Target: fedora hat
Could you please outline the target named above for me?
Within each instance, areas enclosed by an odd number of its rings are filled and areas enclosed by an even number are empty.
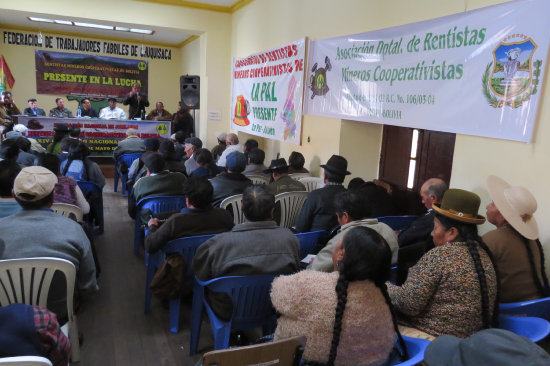
[[[265,170],[264,169],[264,173],[270,173],[274,170],[280,169],[283,168],[288,168],[288,166],[286,161],[284,158],[281,158],[277,159],[271,160],[271,163],[269,167]]]
[[[433,203],[432,207],[437,213],[457,221],[473,224],[481,224],[485,222],[485,218],[478,214],[481,198],[476,194],[469,191],[458,189],[449,189],[444,194],[441,204]]]
[[[347,175],[351,174],[347,169],[347,161],[344,157],[337,155],[332,155],[325,165],[320,166],[331,173],[339,175]]]
[[[487,179],[487,183],[489,194],[495,205],[507,222],[523,236],[528,239],[534,240],[539,237],[539,232],[537,222],[533,215],[537,208],[537,202],[534,196],[526,188],[519,186],[512,186],[500,178],[494,175],[489,175]]]

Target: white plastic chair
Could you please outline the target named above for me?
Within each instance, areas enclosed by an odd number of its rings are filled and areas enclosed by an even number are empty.
[[[290,177],[296,180],[307,177],[311,177],[311,174],[309,173],[292,173],[287,175],[291,176]]]
[[[310,192],[297,191],[292,192],[286,192],[275,195],[275,204],[280,201],[280,208],[281,212],[280,221],[280,227],[292,228],[295,224],[298,215],[309,193]]]
[[[252,180],[253,184],[269,184],[269,177],[262,175],[250,175],[246,176],[248,179]]]
[[[69,204],[61,203],[56,203],[52,204],[51,209],[65,217],[66,217],[70,218],[70,214],[74,214],[75,217],[77,222],[83,222],[83,214],[81,208],[77,206]]]
[[[36,356],[19,356],[17,357],[12,357],[0,358],[0,365],[5,366],[52,366],[52,364],[47,358]]]
[[[223,209],[227,209],[228,206],[231,206],[233,215],[234,223],[235,225],[243,223],[245,219],[242,209],[242,201],[243,195],[241,194],[228,197],[221,202],[220,207]]]
[[[301,178],[297,180],[302,183],[306,188],[307,191],[310,192],[316,189],[317,189],[321,188],[325,186],[324,180],[323,178],[315,177],[304,177],[306,178]]]
[[[72,262],[64,259],[48,257],[38,257],[20,259],[0,260],[0,306],[5,306],[14,303],[23,303],[29,305],[35,305],[43,307],[47,307],[47,301],[51,283],[55,272],[59,271],[63,273],[66,279],[67,292],[66,297],[68,322],[61,329],[64,334],[68,335],[71,345],[71,362],[79,362],[79,344],[78,329],[76,319],[73,308],[73,301],[76,273],[76,269]]]

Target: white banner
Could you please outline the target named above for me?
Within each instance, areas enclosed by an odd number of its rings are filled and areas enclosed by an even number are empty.
[[[289,142],[300,145],[304,76],[305,38],[289,44],[263,52],[257,53],[244,58],[233,58],[231,128],[258,136]]]
[[[308,66],[309,80],[305,94],[305,113],[368,122],[530,142],[532,135],[544,75],[550,35],[549,26],[550,0],[525,0],[512,2],[417,23],[365,33],[310,42]]]

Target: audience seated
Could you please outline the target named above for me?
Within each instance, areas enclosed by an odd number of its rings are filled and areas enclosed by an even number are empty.
[[[305,160],[304,156],[301,153],[294,151],[290,154],[288,162],[289,164],[289,169],[288,173],[290,174],[297,173],[309,173],[309,172],[305,167],[304,169]]]
[[[247,164],[243,174],[247,176],[252,175],[257,175],[264,176],[269,179],[269,175],[264,172],[267,168],[264,164],[265,157],[265,153],[263,150],[256,148],[252,148],[250,151],[249,149],[246,155],[247,157]]]
[[[53,203],[55,185],[58,181],[56,175],[45,168],[38,166],[24,168],[15,179],[13,191],[16,201],[23,207],[23,211],[11,216],[0,219],[0,230],[4,244],[3,253],[0,259],[9,259],[39,257],[54,257],[61,258],[71,261],[77,269],[77,288],[79,295],[85,295],[97,290],[96,270],[89,240],[80,225],[74,221],[56,213],[49,209]],[[66,291],[65,281],[62,275],[55,275],[48,300],[48,309],[56,313],[58,319],[65,319],[67,308],[65,301]]]
[[[230,196],[243,193],[243,192],[247,186],[252,185],[252,181],[242,174],[242,172],[245,168],[246,164],[246,158],[242,152],[235,151],[230,154],[227,157],[226,167],[227,171],[219,174],[215,177],[211,179],[214,191],[213,198],[213,206],[219,206],[224,199]]]
[[[0,358],[6,357],[29,356],[38,356],[48,358],[54,366],[65,366],[69,364],[69,360],[71,353],[71,346],[69,340],[63,333],[57,320],[56,315],[45,308],[23,304],[16,303],[6,306],[0,307]]]
[[[196,160],[196,155],[195,157],[196,150],[202,148],[202,142],[199,138],[195,137],[190,137],[185,140],[185,151],[187,158],[184,162],[187,175],[191,175],[192,172],[198,168]]]
[[[239,140],[236,134],[232,133],[227,134],[225,141],[226,143],[226,147],[221,154],[216,164],[221,167],[226,167],[226,159],[229,154],[235,151],[243,153],[243,145],[239,144]]]
[[[173,135],[174,144],[175,152],[175,157],[176,159],[181,161],[185,161],[187,157],[185,150],[185,139],[188,137],[185,137],[185,133],[183,131],[179,131],[174,134]]]
[[[165,169],[171,172],[178,172],[186,175],[186,168],[183,162],[177,159],[175,155],[174,145],[173,145],[172,141],[166,139],[162,139],[159,146],[159,153],[163,158],[165,162]]]
[[[197,167],[191,174],[191,176],[200,176],[208,178],[213,178],[220,173],[225,171],[225,169],[217,166],[214,162],[212,156],[211,152],[206,148],[202,148],[195,151]]]
[[[128,212],[131,218],[135,218],[136,214],[136,203],[144,197],[153,196],[160,196],[183,195],[183,184],[187,177],[181,173],[168,171],[165,166],[165,162],[161,155],[151,152],[145,152],[141,158],[147,170],[146,176],[138,180],[133,187],[132,192],[128,194]],[[147,222],[149,218],[141,221]]]
[[[421,187],[420,194],[424,205],[429,211],[423,216],[414,221],[411,225],[400,233],[398,237],[399,246],[402,247],[421,242],[426,242],[426,249],[433,248],[433,242],[430,235],[433,229],[433,220],[435,213],[432,208],[432,204],[440,204],[444,194],[448,188],[447,184],[442,180],[438,178],[429,178]]]
[[[203,281],[222,276],[264,274],[289,274],[297,271],[300,259],[299,252],[299,242],[296,236],[288,229],[279,227],[272,219],[274,204],[274,196],[266,185],[254,185],[244,190],[242,205],[244,215],[248,222],[234,226],[231,232],[219,234],[200,245],[193,260],[193,271],[198,278]],[[226,294],[207,292],[206,297],[216,315],[221,318],[227,320],[232,315],[232,306],[231,301]]]
[[[186,202],[186,208],[182,209],[180,213],[172,214],[164,223],[159,226],[159,218],[165,217],[162,214],[150,219],[148,223],[149,231],[145,239],[145,247],[147,251],[153,253],[159,250],[169,241],[181,237],[214,234],[231,230],[234,226],[233,219],[227,210],[212,207],[211,202],[212,201],[213,189],[211,184],[206,178],[198,176],[192,176],[183,183],[183,192]]]
[[[17,162],[20,151],[20,149],[17,143],[16,144],[16,139],[7,139],[3,141],[2,142],[0,146],[0,161],[5,160],[9,160],[15,162]]]
[[[217,136],[217,138],[218,144],[214,147],[212,148],[211,153],[216,163],[222,154],[226,147],[226,139],[227,135],[224,131]]]
[[[182,130],[183,137],[182,135],[183,140],[186,138],[191,137],[194,131],[194,120],[190,113],[189,108],[182,108],[180,100],[178,103],[177,112],[173,114],[172,119],[172,131],[176,133]],[[225,138],[224,143],[225,145]]]
[[[22,169],[14,160],[2,160],[0,163],[0,217],[4,217],[21,211],[23,209],[17,203],[12,195],[13,185],[16,177]],[[1,250],[0,255],[1,257]]]
[[[491,175],[487,180],[489,194],[493,201],[487,206],[487,220],[497,228],[485,234],[482,238],[492,252],[499,271],[500,289],[500,302],[516,302],[550,296],[548,281],[544,268],[544,255],[540,240],[538,239],[539,233],[537,222],[533,216],[537,208],[537,202],[533,195],[525,188],[520,186],[511,186],[501,178]]]
[[[89,159],[90,152],[87,146],[82,142],[77,142],[70,145],[69,150],[68,158],[61,163],[61,175],[65,176],[69,176],[78,181],[82,180],[94,183],[101,189],[105,186],[105,178],[97,163],[94,162]]]
[[[362,185],[355,189],[361,195],[365,196],[365,199],[371,203],[373,209],[372,213],[373,217],[391,216],[395,216],[397,211],[390,195],[384,188],[377,185],[374,182],[370,181],[362,184]],[[349,184],[348,187],[349,190]]]
[[[346,175],[352,174],[347,169],[347,161],[344,157],[336,155],[332,155],[326,165],[321,165],[324,170],[324,177],[325,187],[310,192],[298,216],[296,223],[296,232],[307,232],[321,230],[329,231],[336,226],[338,223],[334,208],[334,199],[335,195],[346,190],[342,184]]]
[[[122,154],[137,153],[141,153],[145,151],[145,146],[144,142],[141,138],[137,136],[137,130],[133,128],[128,128],[126,132],[127,138],[119,142],[117,146],[113,152],[113,156],[115,160]]]
[[[47,152],[52,153],[58,156],[61,152],[61,147],[60,145],[63,138],[67,137],[69,133],[69,129],[67,125],[63,123],[57,123],[54,128],[54,133],[53,142],[48,145],[46,149],[47,149]]]
[[[64,176],[60,176],[60,167],[61,163],[58,157],[52,154],[47,153],[41,155],[39,158],[39,165],[49,170],[57,176],[58,181],[54,190],[54,203],[64,203],[77,206],[81,209],[83,214],[88,214],[90,210],[90,206],[76,182],[72,177]]]
[[[128,177],[129,181],[128,187],[131,188],[134,182],[135,182],[146,174],[146,168],[141,158],[141,157],[134,160],[131,165],[128,172]],[[145,152],[151,152],[158,153],[160,145],[160,140],[156,138],[148,138],[144,140]]]
[[[288,166],[284,158],[280,158],[278,159],[272,160],[270,166],[264,171],[271,174],[273,181],[269,185],[269,187],[275,196],[280,193],[296,191],[306,191],[306,187],[301,183],[296,180],[292,179],[288,174]]]
[[[477,233],[477,226],[486,220],[483,216],[477,215],[481,199],[474,193],[458,189],[450,189],[444,194],[441,204],[433,204],[433,208],[436,212],[434,218],[433,241],[436,247],[425,254],[414,267],[410,269],[408,278],[402,286],[389,285],[389,293],[400,323],[413,329],[403,330],[403,334],[429,339],[444,334],[448,334],[463,338],[467,337],[478,331],[495,326],[498,320],[497,285],[497,275],[490,252]]]
[[[22,168],[35,165],[36,160],[36,156],[30,152],[31,148],[31,142],[26,138],[21,136],[16,138],[16,144],[20,150],[19,155],[17,159],[17,162]]]
[[[69,138],[79,141],[80,141],[81,131],[82,130],[78,127],[74,126],[69,128]]]
[[[315,270],[327,272],[331,272],[333,268],[332,259],[334,251],[338,244],[349,230],[358,226],[371,228],[380,234],[388,244],[392,253],[391,264],[396,263],[398,249],[397,236],[393,230],[387,225],[378,221],[372,214],[376,210],[375,203],[366,199],[359,192],[353,191],[345,191],[338,194],[334,198],[334,205],[338,223],[341,227],[338,232],[317,255],[308,268]]]
[[[275,335],[275,340],[301,335],[306,335],[307,341],[303,359],[327,365],[382,365],[387,360],[395,340],[395,331],[399,336],[399,342],[404,350],[406,347],[397,327],[385,283],[389,279],[391,252],[384,239],[375,231],[366,227],[357,227],[347,231],[335,250],[331,273],[312,271],[303,271],[293,275],[279,277],[273,282],[271,296],[274,307],[280,314]]]
[[[357,190],[361,188],[366,182],[360,177],[355,177],[349,181],[347,189],[350,190]]]
[[[243,152],[247,158],[248,160],[248,155],[251,150],[256,149],[259,147],[259,144],[257,140],[250,138],[252,139],[247,139],[247,140],[243,146]]]
[[[43,153],[47,151],[46,150],[43,146],[39,144],[37,140],[29,137],[25,137],[30,141],[31,145],[31,153],[35,154],[39,153]],[[23,135],[21,136],[26,136],[28,129],[25,125],[21,124],[17,124],[13,126],[13,131],[19,132]]]

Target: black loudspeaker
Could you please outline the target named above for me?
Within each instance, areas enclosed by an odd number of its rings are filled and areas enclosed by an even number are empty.
[[[180,90],[182,107],[189,109],[200,109],[200,77],[192,75],[186,75],[180,77]]]

